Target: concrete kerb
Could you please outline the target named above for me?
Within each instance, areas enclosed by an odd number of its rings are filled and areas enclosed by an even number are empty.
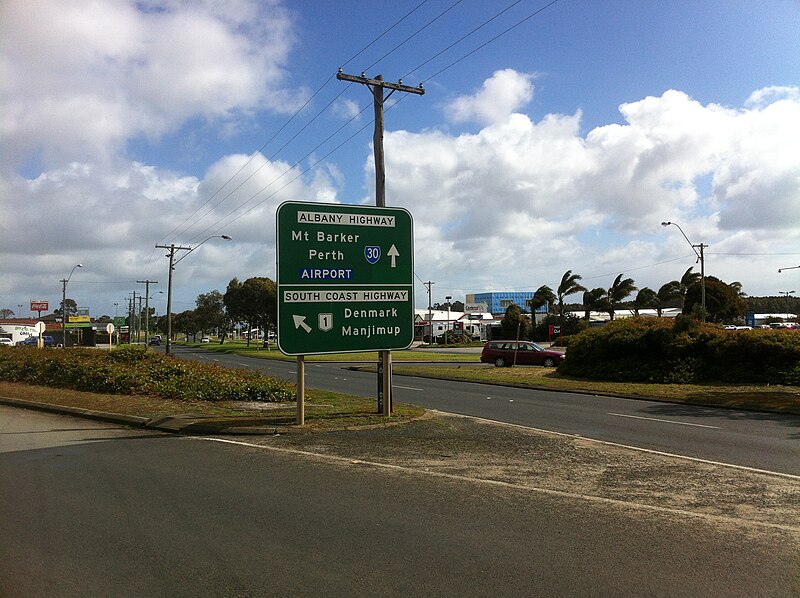
[[[0,397],[0,403],[8,406],[25,408],[35,410],[58,414],[63,414],[76,416],[94,420],[120,424],[137,428],[145,428],[150,421],[150,418],[110,413],[75,407],[64,406],[5,397]]]
[[[75,407],[57,405],[0,396],[0,404],[63,415],[68,415],[123,425],[134,428],[155,430],[172,433],[188,435],[270,435],[318,433],[334,431],[361,430],[396,426],[413,421],[432,417],[432,413],[427,411],[421,416],[401,422],[391,421],[363,426],[346,426],[320,429],[291,426],[241,426],[220,424],[221,418],[207,415],[189,414],[151,418],[111,413]],[[209,420],[216,422],[212,425]]]

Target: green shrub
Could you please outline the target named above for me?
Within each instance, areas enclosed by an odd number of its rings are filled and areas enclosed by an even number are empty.
[[[139,347],[127,347],[111,352],[93,349],[41,350],[34,348],[17,348],[0,350],[0,380],[112,394],[128,394],[153,395],[168,399],[216,401],[241,400],[276,402],[291,401],[295,399],[294,387],[282,381],[249,370],[232,370],[213,365],[176,360]]]
[[[566,374],[602,380],[640,382],[689,383],[704,381],[771,383],[797,385],[800,377],[800,334],[786,330],[751,330],[727,331],[717,325],[697,323],[686,317],[679,317],[674,322],[661,318],[636,318],[612,321],[600,328],[591,329],[577,335],[567,348],[567,358],[558,370]]]

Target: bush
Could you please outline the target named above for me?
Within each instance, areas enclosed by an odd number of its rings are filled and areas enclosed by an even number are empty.
[[[612,321],[600,328],[587,330],[575,336],[568,346],[566,359],[559,369],[565,374],[603,380],[638,382],[689,383],[707,381],[769,383],[797,385],[800,378],[800,334],[786,330],[747,330],[725,331],[719,325],[698,323],[686,317],[679,317],[674,322],[661,318],[636,318]]]
[[[294,387],[284,382],[249,370],[232,370],[213,365],[176,360],[139,347],[127,347],[110,352],[93,349],[48,350],[44,351],[33,348],[0,349],[0,380],[66,388],[77,390],[113,394],[153,395],[168,399],[218,401],[241,400],[273,402],[291,401],[295,399]]]

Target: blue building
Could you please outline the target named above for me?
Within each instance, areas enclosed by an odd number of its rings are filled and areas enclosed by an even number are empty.
[[[486,304],[488,312],[500,316],[504,315],[507,308],[513,304],[522,308],[526,311],[530,311],[529,302],[534,296],[534,292],[488,292],[467,295],[467,304],[473,303],[482,304]],[[536,314],[546,314],[549,306],[545,305],[536,309]]]

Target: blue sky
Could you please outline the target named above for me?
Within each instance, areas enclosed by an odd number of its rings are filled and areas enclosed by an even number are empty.
[[[661,220],[678,221],[693,243],[707,242],[706,274],[741,283],[749,295],[773,295],[800,287],[800,269],[778,275],[777,268],[800,265],[800,5],[797,1],[746,2],[538,1],[418,0],[387,2],[238,1],[225,3],[172,0],[73,2],[12,0],[0,6],[0,128],[2,220],[0,306],[15,310],[32,299],[60,300],[60,280],[80,261],[68,294],[96,315],[113,314],[145,277],[166,286],[166,260],[154,244],[196,244],[210,234],[229,234],[233,243],[208,242],[175,269],[174,311],[190,309],[198,293],[224,289],[232,277],[275,276],[274,211],[283,200],[373,203],[371,96],[365,88],[332,79],[338,67],[415,85],[424,80],[426,95],[405,97],[386,112],[387,202],[410,210],[415,220],[418,280],[434,280],[434,301],[490,290],[534,290],[543,284],[555,286],[568,268],[584,276],[587,286],[609,286],[619,272],[655,289],[696,264],[691,249],[677,229],[660,227]],[[437,54],[507,7],[506,12],[442,54]],[[464,59],[467,54],[544,7],[541,12]],[[424,308],[428,294],[419,283],[416,303]],[[364,114],[347,125],[348,118],[366,106]]]

